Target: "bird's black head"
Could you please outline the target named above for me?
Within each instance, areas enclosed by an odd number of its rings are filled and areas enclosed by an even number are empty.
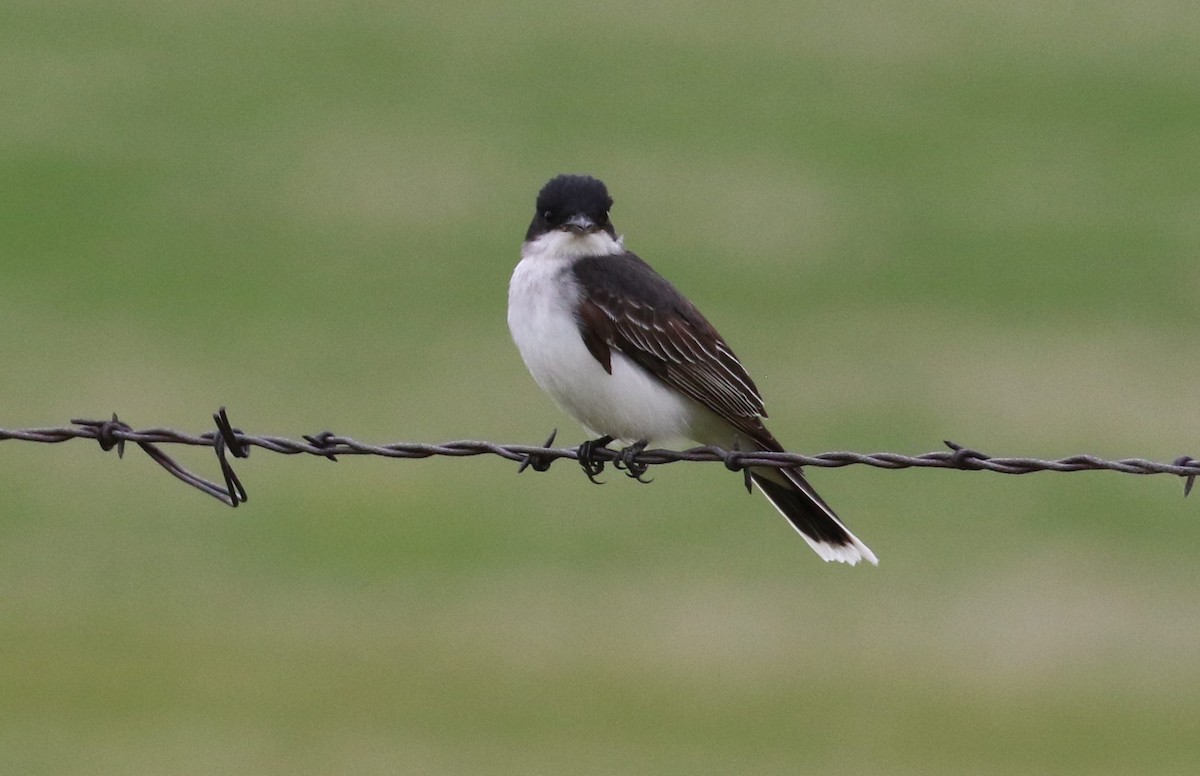
[[[554,230],[570,231],[580,234],[602,231],[615,236],[614,230],[609,219],[609,211],[614,203],[602,181],[589,176],[564,174],[556,176],[544,185],[537,197],[535,214],[526,236],[527,241]]]

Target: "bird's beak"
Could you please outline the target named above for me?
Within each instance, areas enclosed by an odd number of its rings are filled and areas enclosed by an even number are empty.
[[[570,231],[579,234],[585,234],[597,231],[597,226],[591,219],[584,215],[577,214],[572,216],[563,223],[562,228],[566,231]]]

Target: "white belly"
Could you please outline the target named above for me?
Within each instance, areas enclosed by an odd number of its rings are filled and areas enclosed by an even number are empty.
[[[618,351],[612,351],[610,375],[584,345],[573,311],[578,293],[567,262],[539,257],[523,259],[516,267],[509,286],[508,324],[515,342],[534,380],[568,413],[594,434],[610,436],[627,442],[695,438],[697,421],[707,426],[710,413],[691,400],[670,389]]]

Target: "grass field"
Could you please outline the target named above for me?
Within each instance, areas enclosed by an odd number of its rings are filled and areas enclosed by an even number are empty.
[[[994,454],[1171,458],[1200,449],[1196,343],[1200,315],[1200,10],[1186,2],[684,3],[166,3],[10,0],[0,17],[0,427],[46,426],[117,411],[129,424],[201,431],[221,404],[246,431],[294,436],[329,429],[370,441],[476,439],[537,443],[556,425],[567,444],[584,438],[527,377],[504,324],[505,288],[539,185],[558,171],[591,172],[607,181],[626,242],[676,282],[724,332],[763,388],[775,433],[793,450],[929,451],[948,438]],[[232,511],[170,479],[135,449],[119,460],[82,441],[55,446],[3,442],[0,456],[0,772],[18,774],[781,774],[1195,774],[1200,766],[1200,506],[1171,479],[1099,473],[1027,475],[852,468],[812,472],[813,482],[882,560],[879,568],[828,567],[719,464],[659,467],[646,488],[614,475],[598,489],[567,465],[519,477],[499,459],[328,462],[258,453],[236,464],[252,500]],[[213,478],[217,463],[202,449],[180,457]]]

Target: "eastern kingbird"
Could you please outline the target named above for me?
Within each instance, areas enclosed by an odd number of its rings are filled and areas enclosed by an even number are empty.
[[[608,217],[613,203],[603,182],[589,176],[559,175],[542,187],[509,288],[508,322],[513,338],[536,383],[604,445],[615,439],[643,445],[650,440],[684,438],[726,449],[781,451],[785,450],[762,423],[766,415],[759,390],[728,344],[692,303],[637,255],[627,249]],[[824,560],[854,564],[863,559],[877,565],[876,555],[848,530],[806,480],[800,468],[754,467],[749,471],[754,484]]]

